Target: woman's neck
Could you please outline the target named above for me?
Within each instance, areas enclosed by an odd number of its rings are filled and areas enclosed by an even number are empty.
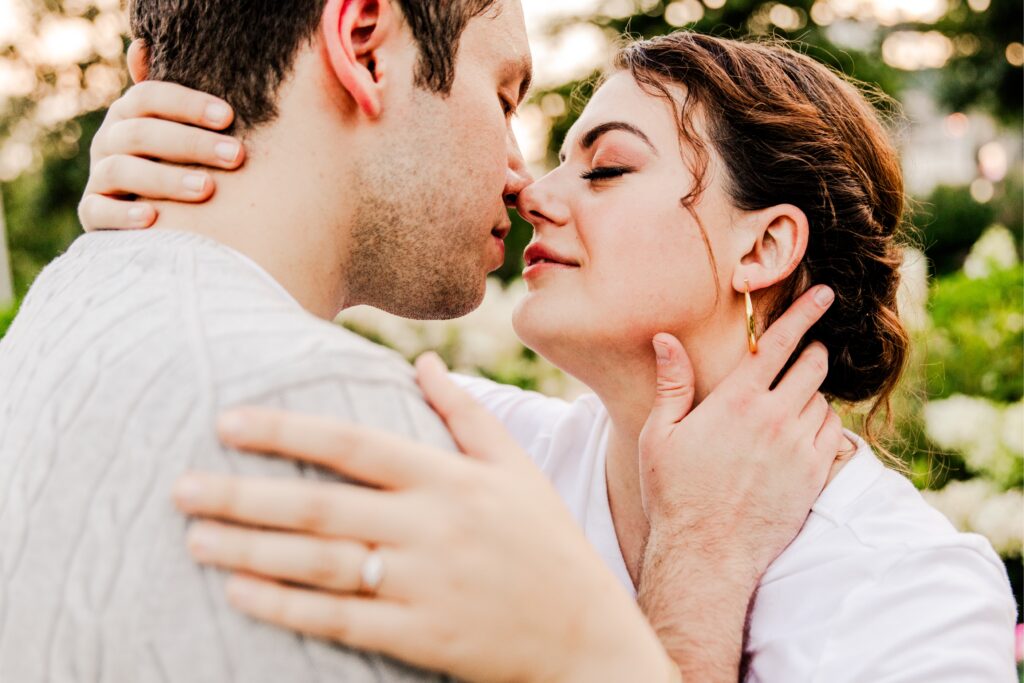
[[[601,400],[609,415],[609,432],[605,471],[610,510],[620,549],[634,586],[638,584],[642,559],[649,532],[649,524],[643,508],[639,466],[639,439],[651,410],[656,392],[656,366],[653,352],[648,355],[638,353],[632,357],[620,357],[616,363],[601,363],[605,370],[586,382]],[[688,354],[697,377],[693,409],[736,367],[746,351],[744,345],[734,349],[724,345],[711,346],[692,343],[691,348],[714,348],[717,352],[703,357],[692,351]],[[826,481],[826,485],[831,482],[856,450],[856,444],[845,438],[840,453]]]

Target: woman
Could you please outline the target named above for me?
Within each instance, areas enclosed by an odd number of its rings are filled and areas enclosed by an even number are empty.
[[[909,342],[896,314],[904,193],[898,158],[872,108],[856,89],[814,61],[787,49],[679,33],[627,46],[566,140],[559,167],[520,194],[518,211],[534,225],[535,237],[526,253],[528,293],[515,312],[514,326],[524,343],[588,385],[596,394],[570,404],[477,379],[457,380],[501,422],[544,471],[621,584],[633,592],[641,576],[639,599],[672,655],[686,649],[672,640],[672,614],[686,614],[686,542],[663,537],[659,520],[670,518],[681,531],[701,510],[673,510],[668,469],[686,477],[751,475],[742,458],[713,473],[679,470],[677,464],[656,459],[676,420],[648,420],[660,412],[699,414],[711,389],[735,379],[758,334],[814,282],[834,289],[836,301],[808,336],[807,354],[830,354],[824,393],[845,404],[873,401],[875,414],[886,404],[904,367]],[[1011,681],[1014,605],[1002,565],[984,538],[956,532],[901,476],[884,468],[872,451],[870,430],[863,438],[847,433],[846,456],[815,505],[800,535],[761,576],[746,646],[750,680],[779,681]],[[287,497],[251,483],[204,478],[185,482],[203,489],[178,501],[186,512],[312,533],[302,537],[224,526],[198,525],[192,549],[200,560],[265,577],[234,584],[249,589],[242,609],[299,630],[320,633],[354,588],[385,589],[395,559],[349,567],[317,572],[314,549],[333,542],[314,533],[324,526],[286,519]],[[359,457],[355,466],[332,440],[350,434],[342,428],[293,416],[248,412],[223,427],[228,443],[334,465],[350,476],[386,487],[396,485]],[[409,643],[390,654],[453,671],[500,678],[502,671],[465,668],[503,643],[471,641],[473,647],[435,661]],[[433,583],[463,586],[462,602],[485,601],[494,594],[466,577],[493,570],[497,559],[475,556],[475,573],[439,566]],[[652,404],[652,337],[662,379],[685,387],[692,370],[695,392]],[[444,417],[455,398],[429,361],[422,368],[424,389]],[[459,590],[435,587],[418,598],[438,620],[460,597]],[[372,438],[354,449],[378,446],[392,470],[413,445]],[[464,610],[452,631],[481,629],[492,614]],[[474,428],[449,421],[458,440],[486,453]],[[353,619],[337,639],[363,646]],[[409,504],[402,519],[426,517],[430,508]],[[265,579],[296,581],[324,592],[291,589]],[[812,400],[804,409],[810,420],[826,408]],[[794,386],[787,377],[773,390],[781,398]],[[482,537],[492,533],[486,525],[471,530]],[[723,546],[722,554],[747,551]],[[282,561],[291,548],[297,561]]]

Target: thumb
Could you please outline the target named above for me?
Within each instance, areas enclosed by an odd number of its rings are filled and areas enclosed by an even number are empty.
[[[437,354],[429,351],[416,359],[417,381],[430,405],[445,423],[449,431],[462,452],[476,459],[497,463],[516,461],[526,457],[500,421],[451,380],[446,366]]]
[[[651,414],[648,419],[648,426],[670,427],[682,421],[692,408],[695,392],[695,379],[691,362],[681,342],[675,336],[665,333],[660,333],[654,336],[653,343],[657,360],[657,375],[656,394]]]

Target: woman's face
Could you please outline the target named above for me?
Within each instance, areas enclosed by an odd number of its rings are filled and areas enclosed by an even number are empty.
[[[651,339],[657,332],[671,332],[685,341],[689,331],[700,325],[704,331],[714,330],[718,302],[732,301],[730,227],[734,212],[726,196],[713,149],[703,193],[695,208],[704,226],[705,233],[682,202],[695,183],[689,167],[690,151],[682,145],[671,103],[643,91],[628,72],[615,74],[600,88],[566,138],[560,166],[521,193],[518,210],[534,226],[535,234],[527,253],[524,276],[529,290],[514,314],[515,329],[526,344],[561,365],[559,350],[578,352],[580,348],[634,352],[640,344],[649,352]],[[716,256],[719,272],[714,273],[708,247]]]

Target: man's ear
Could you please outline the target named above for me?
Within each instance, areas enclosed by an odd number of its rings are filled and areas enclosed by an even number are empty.
[[[149,65],[149,49],[147,43],[141,39],[135,39],[130,45],[127,52],[127,66],[133,83],[137,84],[148,79]]]
[[[381,45],[399,30],[399,19],[392,4],[392,0],[328,0],[322,18],[321,33],[331,68],[340,83],[351,96],[360,110],[368,117],[375,118],[380,116],[382,83],[386,66],[381,57]]]
[[[746,241],[746,251],[734,272],[732,287],[738,292],[743,292],[748,281],[751,292],[770,287],[786,279],[795,271],[805,256],[809,237],[809,227],[807,218],[803,211],[794,205],[783,204],[752,212],[744,218]]]

